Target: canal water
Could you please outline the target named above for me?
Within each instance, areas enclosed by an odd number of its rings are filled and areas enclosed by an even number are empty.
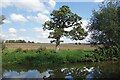
[[[120,76],[120,61],[114,61],[116,62],[110,61],[108,62],[95,62],[89,63],[91,62],[87,63],[87,62],[76,64],[66,64],[52,65],[36,66],[29,65],[25,66],[21,65],[3,65],[2,74],[2,80],[10,80],[15,78],[20,79],[24,79],[24,80],[28,78],[31,79],[43,79],[41,80],[47,79],[51,79],[49,80],[55,79],[59,79],[76,80],[92,80],[105,79],[120,80],[119,78]]]

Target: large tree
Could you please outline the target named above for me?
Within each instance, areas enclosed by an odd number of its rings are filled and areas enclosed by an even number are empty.
[[[43,26],[45,27],[42,29],[47,30],[45,29],[50,30],[51,30],[51,31],[48,38],[50,38],[55,39],[50,42],[55,42],[56,44],[56,51],[57,49],[60,44],[60,42],[63,42],[59,39],[64,36],[68,37],[73,40],[81,40],[85,38],[86,35],[87,37],[87,32],[85,32],[83,28],[81,26],[82,22],[81,21],[82,18],[76,14],[71,11],[69,7],[64,5],[65,6],[60,7],[60,9],[58,10],[54,10],[52,11],[50,21],[46,21]],[[68,28],[69,28],[72,27],[73,29],[69,31],[65,30]]]
[[[100,43],[101,43],[105,46],[109,46],[113,45],[120,44],[120,2],[105,2],[105,4],[104,2],[98,11],[95,11],[94,9],[93,14],[91,18],[90,24],[91,25],[87,27],[89,27],[89,31],[92,32],[92,38],[91,42]]]

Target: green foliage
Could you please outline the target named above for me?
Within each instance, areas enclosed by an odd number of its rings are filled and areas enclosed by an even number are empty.
[[[46,51],[46,48],[43,48],[41,47],[37,49],[36,52],[36,53],[40,53]]]
[[[23,53],[23,51],[26,52],[24,51],[26,50],[22,50],[22,48],[18,48],[14,50],[13,53]]]
[[[22,64],[27,65],[25,64],[36,65],[53,64],[57,64],[72,63],[82,62],[86,62],[94,60],[94,57],[92,57],[93,51],[89,51],[73,50],[61,50],[57,52],[56,52],[53,50],[47,50],[43,48],[40,48],[36,50],[22,50],[19,48],[15,50],[10,50],[6,49],[3,54],[2,57],[3,64]],[[18,54],[19,53],[21,54]]]
[[[3,62],[1,63],[6,64],[21,64],[26,65],[28,64],[33,65],[37,65],[52,64],[58,64],[71,63],[86,62],[96,62],[108,60],[112,60],[116,61],[120,59],[120,55],[115,52],[119,49],[117,48],[117,50],[115,46],[110,49],[105,49],[105,48],[94,51],[88,50],[61,50],[57,52],[53,50],[49,50],[44,48],[40,48],[33,50],[23,50],[20,48],[19,48],[15,50],[5,49],[2,55],[2,60]],[[110,53],[109,54],[109,55],[105,52],[112,52]],[[113,52],[110,51],[114,50],[113,51]],[[119,48],[120,51],[120,46]],[[112,53],[112,58],[111,56]],[[107,54],[104,54],[105,53]]]
[[[106,47],[100,48],[95,51],[95,56],[97,56],[97,59],[101,61],[102,60],[116,60],[120,58],[120,47],[118,46],[109,46],[111,47]]]
[[[92,37],[91,42],[94,43],[98,43],[102,44],[103,47],[102,47],[95,51],[96,54],[95,55],[98,60],[99,61],[104,60],[108,60],[108,59],[112,60],[112,57],[114,61],[115,58],[119,58],[120,56],[119,57],[120,53],[120,46],[119,48],[120,44],[120,3],[119,1],[117,2],[106,2],[102,4],[104,5],[101,5],[99,10],[97,11],[93,11],[93,15],[92,15],[90,23],[92,25],[88,26],[90,32],[92,32],[92,36],[91,34]]]
[[[108,2],[104,4],[103,4],[98,11],[93,11],[93,15],[92,15],[90,23],[91,25],[87,27],[89,27],[89,31],[93,32],[92,33],[92,40],[91,40],[92,42],[101,43],[105,46],[115,45],[118,44],[120,45],[120,35],[119,37],[120,33],[120,28],[119,23],[120,25],[120,18],[119,20],[120,14],[120,2]]]
[[[48,38],[52,38],[56,40],[51,41],[51,43],[54,42],[56,43],[56,48],[59,44],[60,46],[60,42],[64,42],[59,39],[64,36],[71,38],[69,39],[77,40],[81,40],[85,38],[86,35],[87,37],[87,32],[85,32],[83,28],[81,26],[82,22],[81,21],[82,18],[76,14],[72,12],[68,6],[63,5],[59,10],[53,10],[51,14],[51,18],[50,21],[46,21],[43,26],[45,27],[42,29],[47,30],[45,29],[50,30],[51,30],[51,31]],[[69,31],[64,30],[68,28],[69,28],[72,27],[73,29]]]

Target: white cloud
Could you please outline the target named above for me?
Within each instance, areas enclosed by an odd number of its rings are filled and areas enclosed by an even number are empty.
[[[27,0],[21,1],[23,0],[19,0],[15,2],[14,1],[14,5],[17,7],[30,11],[34,12],[39,11],[43,12],[44,14],[44,10],[46,13],[47,10],[44,4],[42,3],[38,0]]]
[[[9,32],[10,33],[4,33],[4,35],[3,39],[8,40],[14,40],[18,39],[18,38],[17,34]]]
[[[0,8],[5,8],[9,6],[12,6],[12,1],[14,0],[1,0],[0,3]]]
[[[88,21],[86,20],[81,20],[82,24],[81,27],[82,25],[82,29],[83,27],[85,31],[88,31],[87,27],[88,25]]]
[[[44,30],[42,28],[36,27],[32,29],[36,32],[42,32]]]
[[[9,28],[8,32],[9,30],[9,33],[14,34],[17,32],[15,28]]]
[[[26,30],[27,29],[22,28],[18,31],[25,32]]]
[[[27,19],[34,21],[36,21],[40,23],[45,23],[43,22],[47,21],[51,19],[47,16],[41,13],[38,13],[37,16],[27,16]]]
[[[5,35],[1,33],[0,34],[0,39],[4,39]]]
[[[39,12],[47,14],[49,14],[49,11],[45,4],[39,0],[2,0],[2,2],[0,4],[0,8],[5,8],[10,6],[14,6],[18,8],[23,9],[26,11],[33,12]],[[54,0],[50,0],[45,3],[48,3],[50,5],[49,9],[53,9],[55,6],[56,2]]]
[[[46,21],[50,20],[48,16],[44,15],[45,14],[38,13],[38,14],[36,18],[36,19],[42,23],[44,23]]]
[[[45,32],[42,27],[38,28],[40,27],[35,27],[37,28],[33,28],[34,31],[39,33],[40,34],[36,37],[47,38],[48,38],[48,36],[50,31],[46,30]]]
[[[6,25],[7,24],[11,23],[11,21],[6,19],[3,21]]]
[[[45,32],[42,28],[43,27],[36,27],[32,29],[34,30],[34,31],[38,33],[38,35],[36,35],[36,41],[38,42],[49,43],[51,39],[48,38],[49,34],[50,31],[46,30]]]
[[[48,2],[51,8],[53,9],[55,7],[56,3],[54,0],[49,0]]]
[[[8,35],[11,37],[16,37],[17,35],[13,33]]]
[[[24,16],[19,14],[14,13],[10,15],[11,20],[15,22],[26,22],[27,20]]]
[[[8,34],[10,35],[5,35],[4,39],[7,40],[17,40],[18,38],[19,37],[15,34]]]
[[[106,0],[104,0],[94,0],[94,2],[102,2]]]

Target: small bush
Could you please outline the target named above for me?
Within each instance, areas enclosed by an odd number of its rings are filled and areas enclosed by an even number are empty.
[[[23,53],[26,53],[30,51],[26,49],[27,50],[23,50]]]
[[[17,48],[17,50],[16,48],[14,52],[16,53],[19,53],[23,51],[22,48]]]
[[[110,46],[108,47],[103,47],[95,50],[94,53],[95,51],[95,57],[96,55],[97,59],[102,60],[113,60],[115,57],[118,58],[120,57],[120,50],[119,46]]]
[[[36,52],[36,53],[40,53],[46,51],[46,48],[43,48],[41,47],[37,49]]]

